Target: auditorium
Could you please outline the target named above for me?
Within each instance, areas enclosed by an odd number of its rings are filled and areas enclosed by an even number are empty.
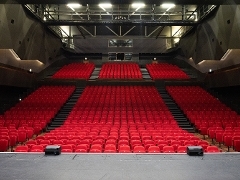
[[[49,179],[54,180],[78,179],[85,180],[136,180],[154,179],[183,180],[213,180],[220,179],[237,180],[240,176],[240,102],[240,0],[64,0],[0,0],[0,149],[0,179],[7,180]]]

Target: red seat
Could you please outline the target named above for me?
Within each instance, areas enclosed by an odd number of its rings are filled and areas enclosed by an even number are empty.
[[[15,150],[13,151],[16,152],[28,152],[29,150],[28,146],[17,146]]]
[[[4,139],[0,139],[0,151],[5,152],[3,151],[7,151],[8,147],[8,140]]]
[[[199,146],[203,146],[202,147],[204,150],[205,152],[206,150],[209,145],[210,144],[206,141],[198,141],[197,145]]]
[[[225,133],[221,132],[216,132],[216,142],[220,143],[219,144],[220,146],[222,142],[223,144],[223,134]]]
[[[26,131],[21,131],[19,132],[18,133],[18,142],[22,143],[26,141],[27,137]]]
[[[87,153],[88,152],[87,149],[83,149],[77,148],[76,147],[75,152],[80,153]]]
[[[234,143],[234,150],[240,152],[240,140],[235,140]]]
[[[119,146],[119,151],[117,152],[122,153],[131,153],[130,146],[128,145],[123,145]]]
[[[173,146],[164,146],[162,152],[165,153],[175,153],[174,148]]]
[[[62,140],[53,140],[52,143],[53,145],[57,145],[62,146],[60,145],[64,144]]]
[[[27,145],[30,150],[33,145],[37,145],[37,141],[33,140],[30,140],[26,142],[26,146]]]
[[[227,135],[223,137],[223,141],[224,145],[228,147],[228,152],[229,150],[229,148],[233,145],[232,142],[233,144],[232,138],[234,138],[230,135]]]
[[[157,146],[150,146],[148,149],[148,153],[160,153],[160,148]]]
[[[102,150],[97,148],[92,148],[88,151],[91,153],[102,153]]]
[[[30,150],[30,152],[43,152],[44,150],[43,146],[39,145],[33,145]]]
[[[235,137],[234,135],[232,139],[233,143],[233,149],[235,149],[236,144],[237,143],[235,142],[240,140],[240,135],[236,135]]]
[[[178,146],[177,151],[177,153],[186,153],[187,151],[187,146]]]
[[[17,141],[17,135],[11,134],[13,135],[9,135],[9,146],[12,148],[16,145]]]
[[[73,149],[69,149],[65,148],[60,151],[63,153],[72,153],[73,151]]]
[[[78,149],[83,149],[87,151],[88,151],[89,147],[89,145],[87,144],[80,144],[75,147],[75,151]]]
[[[117,152],[116,147],[117,146],[106,146],[104,152],[107,153],[116,153]]]
[[[144,147],[142,146],[135,146],[133,150],[133,153],[145,153],[146,152]]]
[[[208,146],[206,150],[207,153],[217,153],[221,152],[217,146]]]

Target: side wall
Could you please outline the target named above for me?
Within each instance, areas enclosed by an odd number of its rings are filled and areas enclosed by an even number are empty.
[[[26,14],[22,5],[16,4],[0,4],[0,49],[13,49],[21,59],[27,60],[32,59],[41,61],[44,65],[46,67],[55,61],[55,59],[60,52],[60,49],[62,46],[61,40],[56,37],[45,28],[41,23],[30,17]],[[14,86],[20,83],[17,82],[21,76],[17,79],[14,78],[6,79],[3,82],[0,78],[0,84],[6,85],[10,85]],[[4,57],[0,57],[0,63],[4,61]],[[25,82],[24,81],[24,75],[21,81]],[[31,85],[27,82],[22,84],[24,84]]]
[[[182,55],[186,57],[187,59],[192,58],[195,65],[204,60],[220,60],[222,56],[226,53],[228,49],[240,49],[240,5],[232,4],[234,5],[221,5],[216,13],[213,17],[202,23],[197,27],[195,31],[180,40],[179,46]],[[226,81],[223,82],[221,77],[217,78],[216,75],[214,79],[208,79],[207,83],[209,87],[228,86],[239,85],[240,83],[234,80],[236,77],[235,75],[239,72],[231,73],[224,73],[225,79]],[[238,61],[234,61],[235,65],[240,63],[240,58],[236,60]]]
[[[192,34],[190,34],[182,39],[179,43],[179,47],[182,51],[183,55],[187,58],[192,57],[196,64],[203,60],[208,60],[206,59],[215,60],[220,60],[220,59],[228,49],[240,49],[240,9],[240,5],[223,5],[219,7],[219,8],[216,14],[210,19],[205,22],[201,23]]]
[[[115,37],[113,36],[106,37],[108,36],[104,37],[105,38],[100,37],[84,39],[75,39],[74,42],[75,48],[78,53],[93,53],[91,52],[98,53],[107,54],[110,52],[130,52],[134,54],[145,53],[162,53],[166,51],[167,50],[166,43],[166,39],[160,39],[162,38],[157,39],[153,38],[138,38],[130,36],[127,36],[126,39],[133,39],[133,47],[108,47],[108,39],[116,39],[116,35]]]

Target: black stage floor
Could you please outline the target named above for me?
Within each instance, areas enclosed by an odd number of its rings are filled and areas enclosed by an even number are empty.
[[[205,156],[189,156],[185,154],[63,154],[56,156],[46,156],[40,153],[36,153],[32,154],[28,153],[0,153],[0,179],[3,180],[71,180],[133,180],[151,180],[155,179],[160,180],[240,180],[240,153],[203,154]]]

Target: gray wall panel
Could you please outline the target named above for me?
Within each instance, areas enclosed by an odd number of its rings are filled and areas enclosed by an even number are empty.
[[[55,59],[59,53],[62,46],[61,40],[56,37],[48,31],[46,29],[40,22],[38,22],[27,15],[22,6],[18,4],[0,4],[0,49],[13,49],[21,59],[26,60],[38,60],[44,63],[43,69],[55,61]],[[20,74],[16,71],[12,70],[7,71],[5,70],[1,72],[1,76],[5,77],[4,79],[0,78],[0,84],[16,86],[30,86],[31,82],[26,76],[21,73]],[[4,57],[0,57],[0,63],[5,62]]]

